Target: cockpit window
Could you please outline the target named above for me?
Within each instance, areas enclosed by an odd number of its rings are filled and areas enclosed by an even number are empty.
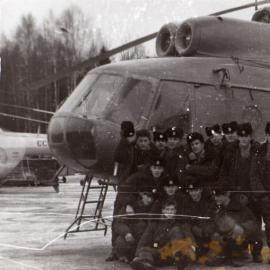
[[[103,115],[106,110],[110,105],[113,101],[113,96],[117,94],[120,90],[124,82],[124,78],[120,76],[106,74],[102,74],[98,79],[92,87],[92,89],[90,93],[81,104],[82,114],[89,117],[94,115],[99,117]]]
[[[103,117],[108,120],[119,124],[124,120],[129,120],[137,124],[143,116],[144,111],[152,91],[153,86],[151,82],[143,79],[133,78],[125,78],[119,75],[107,74],[102,74],[98,78],[96,74],[89,77],[90,73],[79,85],[74,91],[63,107],[60,109],[63,111],[72,111],[86,117]]]
[[[61,112],[72,112],[85,97],[85,96],[89,94],[92,85],[96,79],[98,75],[93,73],[91,73],[87,75],[86,76],[79,84],[68,98],[61,108],[58,110]]]
[[[116,123],[120,123],[125,120],[129,120],[135,123],[135,124],[139,123],[141,117],[143,117],[143,113],[150,94],[151,94],[152,85],[149,81],[132,78],[128,78],[123,85],[119,96],[115,97],[114,102],[110,105],[112,105],[108,110],[106,114],[105,118]]]

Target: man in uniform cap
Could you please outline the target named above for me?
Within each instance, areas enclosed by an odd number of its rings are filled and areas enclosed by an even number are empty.
[[[224,139],[222,133],[221,127],[217,124],[214,125],[210,127],[206,127],[205,131],[206,131],[207,136],[210,137],[206,140],[205,144],[205,148],[210,152],[211,152],[215,153],[216,165],[220,168],[223,161],[225,149],[225,144]]]
[[[123,121],[121,124],[121,137],[128,138],[133,137],[135,135],[135,131],[133,123],[130,121]]]
[[[114,204],[113,216],[117,215],[121,208],[119,197],[119,193],[125,180],[133,173],[135,150],[135,146],[136,136],[134,126],[131,121],[124,121],[121,123],[120,136],[120,140],[115,150],[114,155],[114,161],[115,163],[113,175],[114,179],[118,186],[116,198]],[[112,261],[117,259],[116,253],[114,252],[115,236],[114,227],[112,224],[112,250],[110,255],[106,259],[106,261]],[[115,221],[113,218],[113,225]]]
[[[177,221],[175,217],[177,204],[174,200],[163,201],[160,219],[149,224],[139,242],[136,251],[136,256],[130,264],[133,270],[154,270],[156,265],[163,266],[175,263],[178,269],[184,269],[190,262],[195,261],[196,257],[194,250],[195,246],[192,235],[188,230],[184,232],[181,228],[181,222]]]
[[[163,157],[165,152],[166,146],[166,140],[167,142],[166,134],[164,132],[160,131],[154,131],[153,134],[153,138],[154,144],[157,150],[158,154],[162,157]]]
[[[177,214],[182,215],[187,217],[186,221],[186,225],[188,225],[196,243],[196,253],[199,264],[204,262],[200,260],[207,254],[208,249],[204,247],[210,241],[210,237],[213,230],[211,223],[211,217],[213,214],[214,204],[205,189],[197,182],[190,182],[186,188],[187,194],[182,201],[178,203],[178,209]]]
[[[188,155],[189,161],[188,165],[186,166],[185,177],[185,182],[187,185],[191,183],[198,182],[202,186],[211,186],[216,180],[216,176],[218,172],[218,168],[215,159],[215,153],[210,149],[206,149],[204,144],[204,140],[203,135],[197,132],[193,132],[187,136],[187,143],[189,147],[190,151]]]
[[[221,245],[220,253],[222,249],[226,257],[225,259],[233,266],[238,267],[243,265],[242,257],[247,249],[249,244],[251,244],[253,259],[255,253],[259,251],[262,246],[262,242],[260,247],[258,250],[258,244],[257,240],[260,233],[260,227],[253,213],[247,206],[240,204],[238,200],[228,191],[222,189],[218,189],[214,194],[216,203],[218,207],[213,218],[214,224],[215,222],[216,231],[213,235],[214,239],[219,240],[219,244]]]
[[[223,163],[220,172],[219,179],[220,185],[227,190],[233,191],[232,199],[237,201],[244,206],[249,207],[256,217],[259,223],[261,222],[261,218],[260,214],[257,209],[259,208],[258,201],[254,200],[250,192],[244,192],[251,190],[251,171],[252,161],[258,153],[259,144],[252,140],[252,133],[253,131],[250,123],[243,123],[238,125],[237,132],[238,137],[239,141],[227,148]],[[253,260],[257,262],[261,260],[261,253],[262,242],[261,235],[258,235],[257,244],[252,250]]]
[[[183,136],[183,130],[180,128],[175,127],[171,127],[166,130],[167,146],[164,156],[164,157],[166,164],[166,169],[170,175],[176,175],[180,186],[183,185],[183,177],[185,169],[185,167],[187,163],[187,149],[183,146],[182,142]]]
[[[162,203],[167,200],[175,200],[177,203],[182,201],[185,195],[183,192],[183,187],[179,186],[177,176],[173,176],[168,174],[163,177],[161,181],[161,186],[160,193],[153,207],[153,212],[156,213],[160,212]]]
[[[129,212],[130,210],[129,208],[125,207],[122,208],[119,213],[119,217],[116,217],[116,221],[114,224],[114,229],[117,236],[115,243],[115,251],[119,260],[127,263],[133,259],[135,253],[136,247],[149,222],[149,217],[151,217],[152,206],[154,201],[154,194],[151,187],[145,185],[140,188],[140,191],[137,197],[133,207],[133,211]]]
[[[156,151],[154,146],[151,142],[151,138],[150,133],[149,131],[145,129],[141,129],[136,132],[136,142],[134,151],[134,155],[133,170],[132,172],[134,173],[141,170],[142,171],[150,164],[152,157],[156,155]]]
[[[238,125],[236,121],[231,121],[233,122],[227,123],[222,124],[222,130],[224,134],[226,143],[235,143],[233,142],[237,141],[237,127]]]
[[[257,153],[254,157],[252,161],[251,170],[250,175],[251,187],[254,192],[253,195],[259,202],[258,206],[256,211],[261,214],[265,224],[265,229],[267,244],[270,249],[270,206],[269,208],[270,202],[270,122],[267,122],[265,128],[265,135],[266,139],[264,143],[260,145]]]
[[[215,125],[208,127],[205,128],[206,134],[209,138],[209,139],[212,143],[214,145],[220,145],[222,141],[223,136],[222,135],[221,126],[220,128],[219,124],[215,124]]]
[[[142,187],[148,186],[154,190],[155,196],[159,196],[162,185],[162,179],[166,174],[164,166],[164,160],[157,156],[152,158],[150,162],[151,162],[145,170],[136,172],[132,175],[125,181],[125,185],[122,190],[122,194],[118,196],[122,206],[128,206],[133,207],[133,204],[136,199],[136,197],[140,191]]]
[[[128,177],[132,172],[132,165],[134,157],[134,147],[136,139],[136,137],[133,123],[129,121],[123,121],[121,124],[121,128],[120,132],[121,138],[115,150],[114,155],[114,159],[116,167],[115,169],[114,176],[117,176],[118,180],[119,184],[120,183]]]

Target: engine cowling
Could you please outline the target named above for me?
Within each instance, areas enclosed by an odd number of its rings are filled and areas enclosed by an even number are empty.
[[[252,58],[259,55],[264,56],[270,56],[270,25],[235,19],[210,16],[206,17],[200,17],[187,20],[178,27],[175,38],[175,48],[180,56],[189,56],[198,55],[213,56],[230,57],[235,56],[239,57],[244,56],[248,56]]]
[[[156,41],[156,52],[159,57],[169,56],[173,56],[177,55],[177,52],[175,48],[175,37],[178,26],[177,24],[173,23],[169,23],[162,26],[157,36]]]

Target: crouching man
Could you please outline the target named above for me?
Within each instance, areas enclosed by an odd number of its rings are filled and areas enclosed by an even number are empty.
[[[138,244],[136,252],[136,256],[130,264],[133,270],[150,270],[155,269],[155,266],[163,266],[172,264],[176,264],[178,269],[185,269],[188,263],[196,260],[194,240],[189,228],[184,228],[184,225],[178,222],[175,216],[177,207],[176,206],[176,202],[170,200],[163,203],[160,218],[159,220],[153,221],[148,225]]]
[[[126,206],[122,208],[116,221],[114,225],[114,230],[117,237],[115,243],[115,251],[117,256],[119,260],[127,263],[131,261],[134,257],[135,251],[138,243],[148,224],[151,208],[152,210],[153,199],[153,195],[151,187],[144,186],[139,193],[135,202],[134,203],[133,208]]]
[[[251,210],[247,207],[240,204],[239,201],[230,196],[230,192],[226,192],[218,190],[215,195],[215,199],[218,207],[218,209],[215,215],[214,220],[216,227],[216,232],[213,236],[213,239],[218,240],[222,248],[218,251],[223,251],[227,262],[231,265],[235,267],[239,267],[243,265],[245,256],[247,253],[248,244],[251,244],[251,248],[253,257],[258,255],[257,253],[261,251],[262,245],[258,246],[257,240],[260,233],[260,227],[254,215]]]

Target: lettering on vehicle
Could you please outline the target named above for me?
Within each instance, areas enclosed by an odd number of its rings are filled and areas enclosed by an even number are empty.
[[[48,145],[47,141],[42,140],[38,140],[37,142],[37,146],[40,147],[48,147]]]

